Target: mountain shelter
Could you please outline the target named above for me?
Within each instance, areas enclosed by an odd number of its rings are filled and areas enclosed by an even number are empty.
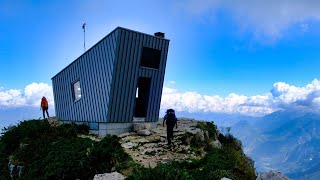
[[[160,32],[150,35],[121,27],[118,27],[53,77],[52,78],[56,117],[63,122],[68,122],[85,123],[89,125],[90,131],[102,136],[109,134],[118,134],[132,130],[133,123],[140,122],[147,122],[155,126],[158,119],[168,51],[169,44],[169,40],[164,38],[164,33]]]

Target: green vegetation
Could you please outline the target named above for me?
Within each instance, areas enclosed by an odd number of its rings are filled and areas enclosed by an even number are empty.
[[[208,153],[200,160],[195,160],[175,161],[168,164],[160,164],[154,168],[145,168],[141,167],[136,169],[129,179],[138,180],[151,180],[162,179],[169,180],[182,179],[186,180],[201,179],[219,180],[224,177],[226,177],[235,180],[255,180],[256,178],[254,167],[251,159],[245,156],[242,149],[240,140],[239,141],[231,135],[225,135],[219,134],[217,138],[217,129],[215,125],[209,122],[203,123],[198,123],[197,127],[209,133],[209,138],[206,138],[202,143],[196,135],[192,137],[192,133],[186,133],[182,140],[187,144],[194,148],[203,149]],[[218,138],[222,144],[222,148],[214,148],[208,145],[210,141],[214,140]]]
[[[212,122],[199,122],[196,127],[204,131],[207,131],[209,135],[210,138],[214,139],[218,138],[215,136],[219,133],[217,131],[217,126]]]
[[[182,140],[194,149],[202,153],[202,159],[196,160],[190,160],[176,161],[166,164],[159,164],[154,168],[146,168],[141,166],[134,162],[130,156],[126,154],[119,143],[119,138],[115,136],[108,136],[98,142],[92,140],[88,138],[79,137],[78,134],[88,134],[88,128],[86,125],[66,124],[58,126],[53,126],[46,120],[31,120],[22,122],[18,126],[9,129],[5,129],[0,141],[0,179],[11,179],[8,170],[8,162],[25,167],[21,179],[89,179],[98,174],[109,172],[113,169],[129,177],[128,179],[150,180],[157,179],[220,179],[224,177],[230,178],[234,180],[250,180],[256,178],[252,160],[246,157],[242,150],[241,143],[231,135],[223,135],[218,133],[216,126],[212,123],[198,123],[197,127],[204,131],[203,135],[193,135],[187,132]],[[217,139],[222,143],[222,148],[216,148],[210,143]],[[12,179],[19,179],[17,175]]]
[[[128,164],[133,163],[131,157],[125,153],[118,141],[117,136],[107,136],[99,142],[95,142],[88,138],[83,138],[76,136],[79,134],[88,134],[88,127],[85,125],[65,124],[55,127],[50,125],[47,120],[32,120],[22,122],[16,127],[9,129],[5,129],[0,141],[0,157],[1,175],[0,179],[10,179],[8,168],[9,159],[14,165],[21,165],[25,167],[24,174],[21,179],[39,179],[39,177],[43,179],[86,179],[93,178],[94,174],[109,172],[114,168],[119,171],[123,169],[128,168]]]
[[[151,180],[164,179],[168,180],[175,179],[202,179],[219,180],[224,177],[226,177],[235,180],[255,180],[256,178],[254,168],[249,165],[246,158],[241,151],[238,151],[228,147],[223,147],[220,149],[215,149],[208,153],[204,158],[200,160],[186,161],[179,162],[175,161],[168,164],[160,164],[154,168],[142,168],[136,169],[134,173],[128,178],[135,180]]]

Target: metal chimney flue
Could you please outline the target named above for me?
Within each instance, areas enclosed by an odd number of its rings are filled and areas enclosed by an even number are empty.
[[[161,32],[157,32],[155,33],[154,34],[154,35],[161,38],[165,38],[165,33]]]

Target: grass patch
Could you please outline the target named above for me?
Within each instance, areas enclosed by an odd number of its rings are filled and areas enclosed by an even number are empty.
[[[129,167],[129,164],[134,167],[134,163],[130,156],[124,152],[119,142],[118,136],[107,136],[99,142],[94,141],[88,138],[83,138],[76,136],[79,134],[88,134],[88,129],[87,125],[65,124],[56,127],[50,126],[47,120],[31,120],[22,122],[17,126],[11,129],[5,129],[0,141],[0,158],[1,172],[0,179],[10,179],[7,165],[9,160],[16,165],[21,165],[25,167],[24,173],[21,179],[92,179],[95,174],[110,172],[112,168],[121,171]]]

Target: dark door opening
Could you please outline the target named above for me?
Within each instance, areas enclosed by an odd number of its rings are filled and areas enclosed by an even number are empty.
[[[137,86],[136,93],[135,110],[134,117],[146,117],[148,105],[149,96],[150,94],[150,90],[151,78],[141,77],[139,77]]]

